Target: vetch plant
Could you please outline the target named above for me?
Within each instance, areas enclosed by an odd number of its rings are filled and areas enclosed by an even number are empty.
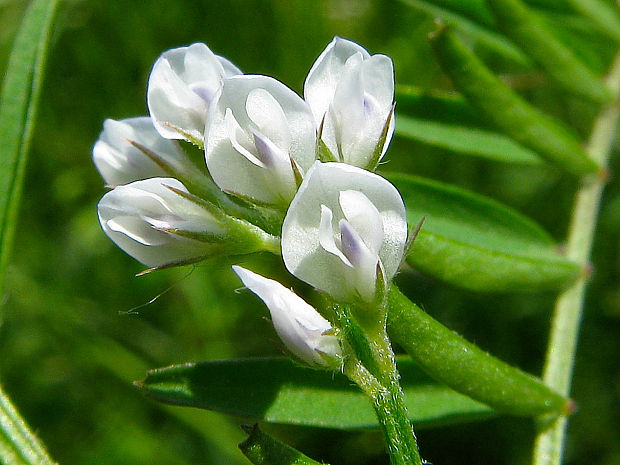
[[[153,371],[137,386],[158,401],[211,409],[263,421],[344,429],[371,428],[381,430],[391,465],[423,465],[426,451],[418,446],[414,428],[505,414],[532,417],[538,425],[534,465],[560,465],[565,424],[576,405],[569,398],[570,376],[586,278],[584,274],[619,110],[611,104],[620,92],[620,65],[617,61],[605,83],[581,59],[584,49],[575,54],[540,13],[517,0],[502,0],[470,12],[466,22],[444,5],[430,8],[426,2],[412,2],[414,7],[447,16],[431,37],[432,51],[453,86],[452,93],[395,87],[392,58],[336,36],[310,65],[302,96],[273,77],[247,74],[200,42],[165,51],[153,65],[145,92],[149,115],[106,121],[92,151],[93,161],[108,189],[97,206],[102,232],[150,271],[225,257],[222,277],[232,269],[245,287],[263,301],[288,357],[181,364]],[[573,179],[579,190],[565,255],[544,228],[504,204],[463,189],[404,173],[375,172],[386,158],[394,134],[450,151],[518,165],[533,165]],[[479,292],[558,292],[558,299],[543,380],[510,366],[450,330],[409,300],[415,289],[405,289],[412,268],[452,287]],[[11,147],[7,172],[15,174],[0,210],[4,267],[23,166],[22,158],[32,115],[29,99],[37,97],[37,76],[9,71],[0,119],[3,130],[0,147]],[[546,114],[487,68],[466,43],[492,57],[498,55],[512,68],[529,76],[536,65],[549,78],[545,85],[556,86],[559,100],[566,93],[583,98],[584,113],[595,114],[593,134],[585,145],[569,122]],[[253,427],[241,449],[254,464],[318,463]],[[0,409],[0,443],[16,444],[15,449],[35,447],[15,432],[12,409]],[[609,36],[616,29],[590,2],[571,13]],[[17,63],[40,63],[39,49],[19,45]],[[266,272],[254,273],[256,255],[267,252],[274,258]],[[243,318],[259,318],[262,313],[249,311]],[[420,231],[408,232],[425,217]],[[396,357],[393,342],[405,352]],[[410,162],[395,159],[397,168]]]
[[[313,65],[304,84],[304,99],[273,77],[240,74],[226,59],[214,55],[202,43],[165,52],[157,61],[149,79],[148,97],[150,116],[116,122],[108,120],[92,155],[106,182],[114,188],[99,202],[99,218],[104,232],[125,251],[149,267],[157,269],[225,255],[250,255],[264,250],[281,256],[283,268],[308,285],[312,304],[278,282],[240,266],[232,267],[246,287],[265,301],[275,329],[293,359],[306,366],[344,374],[370,399],[392,464],[423,464],[411,423],[418,414],[409,410],[390,337],[394,338],[424,370],[458,397],[457,391],[502,413],[554,417],[571,413],[573,404],[537,379],[494,358],[441,325],[408,300],[392,282],[409,252],[421,269],[432,272],[463,267],[467,261],[488,264],[487,251],[497,247],[489,256],[511,257],[500,267],[522,263],[527,273],[545,277],[553,286],[566,285],[576,278],[577,265],[559,256],[544,232],[511,210],[437,185],[424,184],[412,178],[393,178],[406,195],[407,209],[397,186],[373,171],[386,152],[394,130],[394,78],[391,58],[372,54],[351,41],[335,37]],[[174,386],[180,370],[186,376],[199,376],[202,364],[153,372],[141,385],[147,393],[161,400],[214,408],[214,401]],[[445,202],[456,195],[455,211],[465,209],[465,222],[484,212],[510,233],[467,249],[471,225],[456,223]],[[201,169],[188,160],[182,138],[204,148],[205,164]],[[431,209],[433,213],[420,232],[419,243],[408,243],[408,222],[417,223]],[[437,46],[443,59],[469,59],[450,41]],[[473,404],[458,404],[453,416],[466,418]],[[446,199],[439,208],[427,202],[438,194]],[[502,281],[507,288],[521,284],[517,277]],[[439,415],[443,401],[436,402],[432,415]],[[277,457],[256,463],[282,463]],[[467,279],[456,283],[467,288]]]

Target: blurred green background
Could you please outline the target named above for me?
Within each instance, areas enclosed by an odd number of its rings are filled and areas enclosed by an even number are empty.
[[[396,1],[364,0],[233,0],[123,1],[65,0],[58,17],[28,169],[17,236],[0,315],[0,382],[60,464],[247,464],[235,445],[245,437],[238,426],[245,421],[210,412],[162,406],[142,396],[130,383],[143,378],[147,369],[183,362],[281,354],[265,308],[248,293],[234,293],[240,285],[226,260],[211,261],[192,268],[166,270],[138,278],[133,276],[144,268],[121,251],[100,231],[95,207],[105,188],[89,156],[104,119],[145,115],[145,87],[152,62],[166,49],[201,41],[248,73],[273,75],[300,93],[309,66],[335,34],[357,41],[373,53],[386,53],[394,59],[397,83],[433,88],[449,88],[432,56],[425,36],[434,29],[432,18]],[[604,200],[593,260],[595,268],[587,302],[572,393],[580,409],[570,422],[566,464],[620,465],[620,213],[620,183],[612,176]],[[408,270],[397,277],[408,295],[436,318],[499,357],[537,375],[541,372],[554,294],[482,295],[460,291]],[[388,152],[386,169],[401,169],[475,190],[505,202],[538,220],[559,242],[563,241],[575,183],[549,168],[518,168],[464,157],[396,138]],[[535,430],[532,420],[506,417],[490,421],[417,432],[423,457],[436,465],[461,463],[482,464],[528,464]],[[267,430],[313,457],[333,464],[386,464],[379,433],[338,432],[297,427],[267,426]],[[593,112],[583,102],[568,100],[543,84],[524,90],[527,97],[587,135]],[[26,0],[0,0],[0,67],[3,71],[14,34],[27,4]],[[594,32],[579,54],[600,73],[607,68],[614,46]],[[568,43],[573,37],[561,19],[571,14],[561,0],[540,1]],[[507,76],[518,71],[489,55],[486,63]],[[165,291],[156,302],[130,312]],[[618,171],[618,156],[612,161],[612,173]]]

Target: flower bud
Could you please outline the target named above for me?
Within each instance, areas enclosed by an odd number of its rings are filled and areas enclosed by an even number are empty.
[[[308,170],[315,159],[316,147],[316,129],[311,110],[299,96],[283,84],[271,77],[242,75],[229,78],[224,81],[219,97],[210,110],[205,131],[205,149],[207,166],[215,182],[222,190],[251,200],[258,203],[286,208],[295,194],[302,174]]]
[[[103,196],[98,206],[99,219],[105,233],[122,249],[137,260],[150,267],[161,267],[194,262],[216,254],[230,251],[229,231],[225,219],[225,215],[218,215],[199,202],[193,199],[181,182],[172,178],[152,178],[117,187]],[[251,249],[253,243],[246,246]]]
[[[393,116],[394,76],[392,59],[384,55],[370,55],[364,48],[351,41],[336,37],[320,55],[310,70],[304,85],[304,93],[305,99],[312,109],[321,139],[331,154],[332,159],[367,169],[375,169],[378,162],[385,152],[393,134],[394,124]]]
[[[308,172],[289,208],[282,227],[282,255],[287,269],[298,278],[328,293],[338,300],[371,302],[377,295],[377,289],[384,290],[400,265],[407,237],[407,229],[405,208],[401,196],[394,186],[382,177],[356,167],[340,163],[324,163],[316,162]]]
[[[203,141],[205,122],[209,105],[221,85],[222,79],[242,73],[239,69],[226,59],[216,55],[203,43],[196,43],[189,46],[172,49],[165,52],[155,62],[148,81],[147,100],[150,114],[159,133],[164,137],[170,139],[185,139],[202,146]]]
[[[150,117],[137,117],[118,121],[110,119],[106,119],[103,126],[103,130],[93,148],[93,161],[107,185],[116,186],[143,179],[167,176],[166,171],[145,154],[138,146],[142,147],[156,154],[158,158],[173,166],[184,163],[188,163],[177,142],[163,138],[154,127]]]
[[[289,351],[301,361],[313,367],[337,369],[341,364],[341,349],[337,338],[333,333],[333,329],[330,323],[325,319],[311,306],[289,289],[276,281],[264,277],[238,266],[232,266],[233,270],[240,278],[245,286],[262,299],[269,309],[274,327],[278,335]]]

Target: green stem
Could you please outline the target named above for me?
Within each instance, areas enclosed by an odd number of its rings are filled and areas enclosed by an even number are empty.
[[[352,380],[370,397],[382,430],[392,465],[422,465],[414,433],[404,401],[404,396],[400,383],[394,355],[385,328],[385,324],[371,333],[360,326],[352,315],[349,308],[337,306],[334,311],[339,324],[343,331],[346,342],[350,345],[351,353],[345,360],[344,373]]]
[[[0,462],[18,465],[52,465],[54,462],[50,459],[39,440],[30,430],[15,408],[6,394],[0,389]]]
[[[547,385],[563,395],[569,395],[579,327],[582,312],[587,276],[584,275],[572,286],[559,296],[555,307],[543,379]],[[579,263],[587,269],[601,197],[606,180],[603,175],[597,178],[586,180],[577,193],[570,226],[566,253],[567,257]],[[606,168],[614,139],[620,111],[620,105],[616,104],[603,109],[595,121],[587,148],[588,155],[601,166]],[[560,417],[553,421],[541,422],[539,426],[540,431],[535,443],[533,465],[559,465],[562,461],[562,457],[567,417]],[[620,53],[616,58],[607,79],[607,84],[613,92],[617,99],[620,94]]]

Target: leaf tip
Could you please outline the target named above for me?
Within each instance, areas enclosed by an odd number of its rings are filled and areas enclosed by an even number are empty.
[[[448,28],[448,26],[444,23],[442,19],[437,17],[433,21],[435,25],[437,28],[436,30],[432,31],[428,34],[428,38],[431,40],[435,40],[436,39],[445,32]]]
[[[575,413],[578,409],[578,405],[573,399],[569,398],[566,403],[564,414],[564,415],[569,416],[570,416]]]

